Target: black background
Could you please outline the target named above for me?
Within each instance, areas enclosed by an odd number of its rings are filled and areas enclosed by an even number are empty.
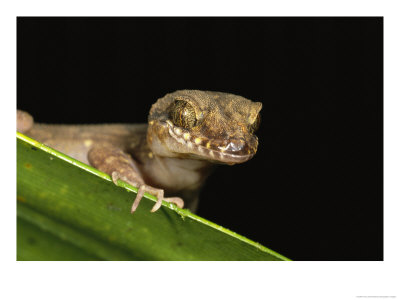
[[[263,103],[261,128],[258,133],[260,143],[257,155],[250,161],[242,165],[218,167],[208,180],[202,192],[198,214],[264,245],[294,260],[383,260],[383,254],[383,36],[383,18],[17,18],[17,107],[31,112],[37,121],[49,123],[95,123],[116,122],[145,123],[150,105],[166,93],[181,89],[213,90],[234,93]]]

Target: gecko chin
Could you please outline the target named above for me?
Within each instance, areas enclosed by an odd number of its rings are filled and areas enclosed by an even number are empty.
[[[167,120],[164,122],[158,122],[151,124],[149,129],[155,131],[159,141],[152,141],[152,144],[158,146],[158,151],[161,145],[168,145],[168,151],[171,155],[166,155],[166,148],[163,152],[152,150],[159,154],[172,157],[195,159],[211,161],[214,163],[231,165],[246,162],[254,156],[257,150],[258,142],[257,138],[254,134],[246,138],[214,139],[207,138],[203,136],[197,136],[185,129],[174,125],[171,121]]]

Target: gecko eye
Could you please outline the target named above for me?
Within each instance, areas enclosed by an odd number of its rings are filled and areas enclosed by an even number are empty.
[[[261,118],[260,114],[258,114],[255,121],[250,125],[250,129],[249,130],[251,134],[255,133],[258,129],[261,122]]]
[[[172,106],[170,112],[170,118],[174,124],[174,125],[187,129],[189,129],[196,125],[196,117],[194,108],[187,101],[181,100],[175,100],[175,101]]]

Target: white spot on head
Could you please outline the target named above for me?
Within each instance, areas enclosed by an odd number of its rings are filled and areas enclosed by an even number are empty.
[[[200,145],[202,141],[202,139],[200,138],[196,138],[194,141],[196,145]]]
[[[174,131],[176,135],[181,135],[182,133],[181,129],[177,128],[174,128]]]
[[[114,162],[115,158],[116,157],[109,156],[111,157],[107,157],[104,162],[107,164],[112,164]]]
[[[93,141],[89,139],[85,140],[84,139],[84,144],[86,147],[90,147],[93,143]]]
[[[188,133],[184,133],[183,136],[185,140],[189,140],[190,138],[190,134]]]

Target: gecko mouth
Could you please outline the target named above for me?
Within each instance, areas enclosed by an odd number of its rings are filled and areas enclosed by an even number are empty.
[[[192,136],[188,130],[175,126],[171,121],[167,120],[165,124],[168,128],[169,136],[173,138],[178,144],[184,146],[186,150],[185,152],[196,156],[203,159],[207,159],[222,163],[232,164],[245,162],[253,157],[257,150],[258,142],[257,137],[253,135],[246,140],[242,138],[220,139],[212,139],[196,136]]]

